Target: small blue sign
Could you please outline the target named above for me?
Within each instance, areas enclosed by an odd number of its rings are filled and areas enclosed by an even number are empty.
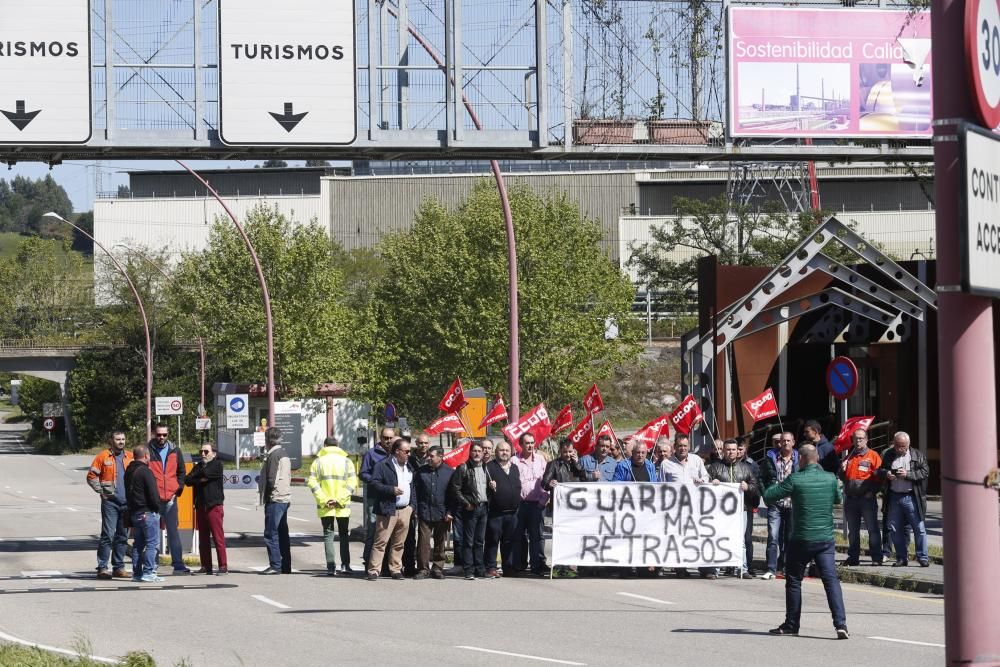
[[[396,420],[397,410],[394,403],[388,402],[385,406],[385,422],[395,422]]]
[[[858,372],[856,366],[849,358],[841,356],[832,360],[826,369],[826,383],[829,390],[837,400],[844,400],[853,395],[857,389],[858,383]]]
[[[246,405],[242,398],[238,397],[234,397],[230,402],[230,409],[234,412],[242,412],[246,407]]]

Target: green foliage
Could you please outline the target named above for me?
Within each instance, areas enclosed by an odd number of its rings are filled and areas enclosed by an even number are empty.
[[[260,165],[263,168],[288,168],[288,163],[281,159],[268,159]]]
[[[372,299],[378,340],[386,358],[381,375],[388,380],[387,395],[412,416],[427,419],[434,415],[440,394],[455,375],[461,376],[466,387],[481,385],[491,392],[508,387],[508,277],[505,229],[496,187],[484,179],[457,210],[449,210],[431,199],[424,202],[410,231],[386,238],[380,250],[388,273],[373,289]],[[525,187],[513,187],[510,192],[517,246],[519,281],[522,407],[542,401],[552,405],[578,397],[592,381],[609,376],[615,366],[637,355],[636,335],[624,327],[620,339],[605,341],[605,320],[625,321],[634,293],[630,282],[601,251],[599,224],[581,217],[578,209],[561,196],[543,198]]]
[[[70,231],[63,223],[42,217],[45,213],[53,211],[68,219],[73,214],[72,204],[66,192],[49,174],[43,178],[32,179],[17,175],[11,183],[0,179],[0,231],[13,231],[21,234],[63,239],[72,237]]]
[[[343,302],[346,294],[339,260],[343,255],[331,244],[327,231],[314,222],[296,226],[275,210],[262,206],[248,213],[244,225],[262,265],[270,294],[273,315],[276,384],[298,395],[312,394],[314,384],[333,381],[351,383],[360,394],[366,390],[367,367],[365,350],[372,348],[373,332]],[[206,251],[185,256],[170,287],[177,309],[191,315],[211,348],[213,375],[235,382],[260,382],[266,380],[266,354],[265,321],[260,287],[246,247],[229,219],[215,223]]]
[[[72,248],[77,251],[86,255],[94,255],[94,244],[92,240],[74,228],[73,233]],[[92,236],[94,232],[94,216],[93,211],[88,211],[79,214],[74,222],[79,227]]]
[[[306,160],[305,167],[331,167],[330,163],[326,160],[319,160],[313,159],[311,160]]]
[[[36,420],[41,420],[43,403],[60,402],[59,386],[57,383],[29,376],[23,375],[19,377],[22,382],[19,392],[19,405],[23,413]]]

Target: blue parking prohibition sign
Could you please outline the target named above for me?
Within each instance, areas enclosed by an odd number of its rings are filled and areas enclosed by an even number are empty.
[[[838,356],[829,363],[825,375],[826,383],[829,391],[837,400],[844,400],[853,395],[857,389],[858,383],[858,372],[854,363],[848,357]]]

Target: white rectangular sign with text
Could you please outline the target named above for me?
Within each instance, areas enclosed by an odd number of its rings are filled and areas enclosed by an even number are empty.
[[[737,485],[725,484],[607,483],[560,484],[555,487],[554,500],[552,562],[559,565],[641,567],[724,567],[741,566],[743,557],[743,496]]]

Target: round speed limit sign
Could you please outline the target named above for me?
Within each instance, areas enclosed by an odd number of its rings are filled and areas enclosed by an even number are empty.
[[[45,418],[43,421],[43,426],[44,430],[48,431],[52,431],[55,427],[55,423],[54,419],[50,418]]]
[[[975,105],[982,121],[987,128],[994,129],[1000,126],[1000,11],[997,0],[968,0],[966,4],[965,25],[966,50]]]

